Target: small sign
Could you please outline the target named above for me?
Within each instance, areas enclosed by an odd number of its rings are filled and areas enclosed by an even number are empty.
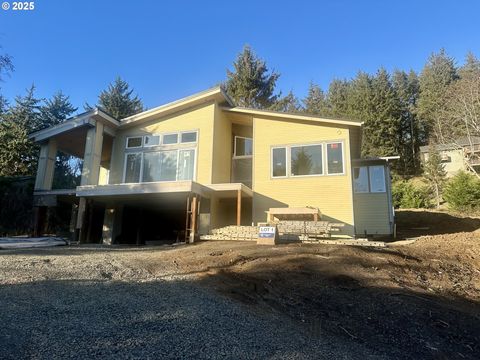
[[[259,237],[262,238],[270,238],[275,239],[276,227],[270,226],[261,226],[259,229]]]

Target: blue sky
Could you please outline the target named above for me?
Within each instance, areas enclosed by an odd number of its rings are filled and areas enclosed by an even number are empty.
[[[95,104],[98,93],[118,75],[126,79],[150,108],[210,87],[224,80],[225,73],[244,44],[249,44],[269,66],[282,74],[277,88],[285,93],[291,90],[300,97],[305,96],[310,80],[326,88],[332,78],[350,78],[359,70],[373,72],[379,67],[421,70],[428,56],[442,47],[461,64],[468,50],[480,56],[480,27],[478,21],[480,1],[385,1],[259,1],[180,1],[36,0],[34,11],[0,11],[0,46],[13,57],[15,72],[0,85],[2,93],[11,100],[34,82],[39,97],[49,97],[60,88],[76,106],[82,107],[85,101]]]

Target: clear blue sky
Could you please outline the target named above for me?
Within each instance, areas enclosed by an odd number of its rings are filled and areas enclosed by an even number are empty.
[[[299,97],[305,96],[310,80],[326,88],[332,78],[350,78],[359,70],[373,72],[379,67],[420,70],[430,53],[444,47],[460,64],[468,50],[480,56],[480,1],[405,1],[341,1],[249,1],[202,1],[36,0],[34,11],[17,12],[0,10],[0,43],[4,51],[13,57],[15,72],[0,85],[5,96],[10,100],[34,82],[39,97],[48,97],[60,89],[69,96],[75,105],[81,107],[85,101],[95,104],[98,93],[119,74],[127,80],[150,108],[210,87],[224,80],[225,73],[244,44],[250,44],[269,66],[282,74],[277,87],[285,93],[292,89]]]

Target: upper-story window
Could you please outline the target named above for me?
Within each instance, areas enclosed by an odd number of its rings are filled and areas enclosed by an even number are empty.
[[[135,137],[128,137],[127,140],[126,144],[126,148],[130,149],[131,148],[141,148],[143,144],[143,137],[141,136],[137,136]]]
[[[239,157],[252,156],[253,154],[253,142],[252,138],[243,137],[239,136],[235,136],[234,141],[234,157]]]
[[[195,173],[196,152],[198,136],[197,131],[186,131],[184,132],[159,134],[131,137],[127,138],[123,182],[128,183],[149,182],[187,180],[193,180]],[[134,152],[127,150],[135,148]]]
[[[271,159],[271,178],[311,176],[332,175],[340,175],[345,174],[344,165],[343,142],[331,142],[327,143],[307,144],[278,146],[272,148]]]

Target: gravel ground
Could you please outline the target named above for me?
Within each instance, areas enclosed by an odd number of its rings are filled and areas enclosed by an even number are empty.
[[[311,338],[299,329],[291,319],[274,312],[257,312],[252,308],[223,296],[211,289],[198,285],[196,275],[171,275],[176,265],[170,254],[164,264],[165,272],[152,272],[137,264],[155,259],[162,268],[162,252],[168,253],[171,248],[159,249],[141,249],[66,247],[66,248],[0,251],[0,359],[48,359],[59,358],[82,359],[97,357],[105,359],[136,358],[217,358],[226,359],[233,358],[306,359],[377,358],[364,347],[327,334]]]

